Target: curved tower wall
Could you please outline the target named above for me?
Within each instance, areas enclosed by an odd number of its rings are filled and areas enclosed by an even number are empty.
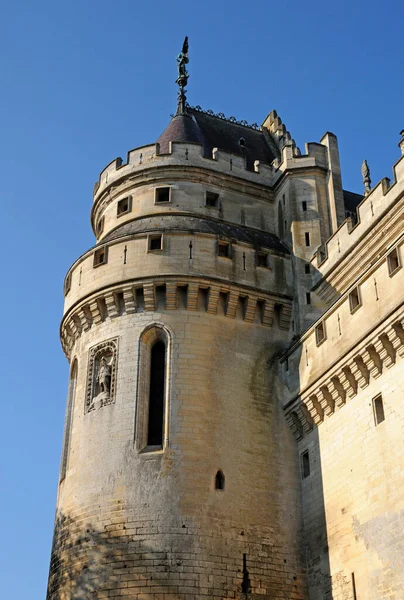
[[[273,171],[250,173],[234,157],[229,171],[229,157],[203,158],[201,146],[173,144],[171,154],[162,156],[141,148],[132,164],[106,167],[96,188],[92,219],[100,243],[75,262],[65,280],[65,313],[61,327],[62,344],[74,369],[71,382],[48,594],[48,600],[67,598],[217,599],[242,597],[243,589],[253,598],[306,598],[302,556],[299,471],[295,446],[278,401],[278,383],[271,360],[290,340],[292,274],[289,253],[274,235]],[[165,342],[164,428],[162,448],[147,445],[147,414],[152,346],[159,339]],[[170,187],[170,203],[155,203],[155,187]],[[206,190],[219,193],[217,207],[206,207]],[[130,209],[118,216],[118,201],[130,195]],[[150,237],[162,235],[160,250],[150,246]],[[224,475],[224,489],[215,489],[217,472]],[[219,244],[228,244],[228,256],[220,256]],[[101,374],[102,356],[108,364],[106,377]],[[265,266],[257,254],[268,254]]]

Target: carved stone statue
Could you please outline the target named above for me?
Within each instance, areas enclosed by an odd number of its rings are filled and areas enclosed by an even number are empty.
[[[99,387],[99,392],[105,394],[110,395],[111,387],[111,368],[107,361],[105,355],[101,359],[99,370],[97,378],[97,382]]]
[[[371,190],[371,187],[370,170],[366,160],[364,160],[362,164],[361,170],[364,187],[364,191],[365,195],[369,194]]]

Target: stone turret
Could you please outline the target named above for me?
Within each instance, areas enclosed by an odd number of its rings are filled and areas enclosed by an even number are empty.
[[[341,222],[343,196],[336,139],[328,134],[324,144],[308,144],[302,155],[274,110],[261,127],[187,106],[182,88],[181,107],[156,143],[130,151],[126,162],[116,158],[102,172],[95,186],[91,220],[97,243],[74,262],[65,279],[65,308],[61,326],[61,341],[71,367],[55,531],[47,600],[127,597],[142,600],[253,598],[308,598],[303,556],[299,463],[295,440],[283,411],[276,359],[304,327],[310,326],[325,307],[311,291],[315,275],[309,260]]]

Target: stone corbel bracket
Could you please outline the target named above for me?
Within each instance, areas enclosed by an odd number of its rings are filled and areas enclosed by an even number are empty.
[[[368,338],[356,349],[348,354],[339,365],[317,380],[315,384],[310,386],[285,410],[286,419],[296,439],[301,440],[304,436],[304,432],[309,432],[313,427],[321,424],[326,418],[331,416],[351,399],[368,386],[371,380],[380,377],[385,369],[389,369],[396,364],[397,360],[404,357],[404,312],[399,315],[395,315],[393,319],[383,324],[374,335]]]
[[[289,331],[291,322],[292,308],[292,299],[253,291],[251,289],[206,279],[186,278],[167,278],[128,282],[119,286],[114,286],[92,295],[70,309],[63,318],[60,331],[62,347],[68,359],[76,341],[84,333],[108,319],[114,319],[121,316],[141,312],[163,312],[184,308],[188,311],[200,310],[212,315],[218,315],[220,294],[225,294],[224,316],[231,319],[240,318],[246,323],[255,323],[265,327],[277,326],[280,330]],[[180,301],[180,291],[183,291],[183,307]],[[201,302],[201,290],[203,294],[203,302]]]

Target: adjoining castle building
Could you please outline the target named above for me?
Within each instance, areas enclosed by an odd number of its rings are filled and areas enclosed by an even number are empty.
[[[51,600],[121,599],[154,600],[291,599],[295,600],[404,599],[404,409],[404,268],[404,156],[393,166],[394,180],[383,179],[371,190],[368,166],[363,165],[364,197],[343,190],[336,136],[330,133],[301,152],[274,110],[260,127],[188,106],[185,98],[187,41],[179,58],[179,94],[177,112],[156,143],[130,151],[125,162],[117,158],[103,170],[95,187],[91,221],[97,244],[74,262],[65,279],[65,308],[60,337],[71,366],[55,530],[47,598]]]

